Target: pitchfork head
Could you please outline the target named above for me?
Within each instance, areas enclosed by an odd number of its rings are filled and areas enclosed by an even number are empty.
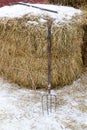
[[[44,115],[45,111],[48,115],[51,113],[52,113],[56,111],[57,99],[55,94],[47,93],[48,94],[44,94],[42,97],[42,111]]]

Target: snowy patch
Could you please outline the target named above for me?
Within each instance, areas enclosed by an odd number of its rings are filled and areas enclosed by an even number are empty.
[[[27,14],[35,16],[39,16],[43,18],[44,16],[48,16],[54,19],[56,23],[58,23],[63,22],[67,20],[71,20],[72,18],[73,17],[77,15],[81,15],[82,11],[81,13],[81,10],[73,8],[74,7],[59,6],[55,5],[43,4],[29,4],[29,5],[33,6],[32,5],[36,7],[39,7],[45,9],[56,11],[58,13],[54,13],[52,12],[46,11],[39,9],[31,7],[30,7],[23,5],[17,5],[9,6],[5,6],[1,8],[0,9],[0,18],[6,17],[8,18],[12,18],[23,17],[25,15],[29,15]],[[41,22],[45,22],[42,20],[41,18]]]
[[[39,24],[35,21],[29,21],[28,20],[27,25],[32,24],[37,25]]]
[[[14,84],[11,84],[1,79],[0,80],[0,130],[87,130],[87,85],[87,74],[85,75],[84,75],[70,86],[65,86],[65,87],[58,90],[52,90],[52,94],[56,94],[57,98],[57,106],[56,111],[53,112],[48,115],[45,109],[44,111],[44,115],[43,116],[41,100],[42,95],[46,93],[45,91],[39,90],[40,91],[29,90],[21,87]],[[83,84],[84,82],[84,86]]]

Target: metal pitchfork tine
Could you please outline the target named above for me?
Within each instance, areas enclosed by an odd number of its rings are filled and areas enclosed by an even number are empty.
[[[42,109],[43,115],[45,110],[47,111],[47,114],[49,114],[53,112],[54,111],[56,111],[56,95],[51,93],[51,31],[52,21],[50,20],[48,20],[48,88],[47,86],[48,91],[46,95],[45,93],[42,97]]]

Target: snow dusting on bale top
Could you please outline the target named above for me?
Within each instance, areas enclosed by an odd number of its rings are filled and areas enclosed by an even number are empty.
[[[8,6],[1,8],[0,9],[0,46],[1,49],[0,54],[0,74],[4,77],[18,84],[25,86],[34,88],[38,88],[47,87],[47,33],[48,20],[49,18],[52,22],[52,69],[51,67],[52,73],[52,83],[53,87],[56,87],[64,85],[69,84],[79,76],[82,70],[82,64],[83,66],[81,50],[82,42],[82,30],[80,22],[81,22],[81,16],[82,12],[79,10],[69,7],[58,6],[41,4],[34,4],[32,5],[36,6],[53,10],[59,12],[57,13],[53,13],[30,7],[28,7],[21,5]]]

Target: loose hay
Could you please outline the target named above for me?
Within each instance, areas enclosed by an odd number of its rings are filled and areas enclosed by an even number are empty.
[[[83,62],[86,67],[87,67],[87,25],[84,25],[84,30],[83,43],[84,43],[82,48],[83,58]]]
[[[47,24],[45,23],[39,23],[39,18],[35,17],[28,17],[17,19],[12,20],[8,20],[4,25],[4,22],[0,22],[0,72],[0,76],[1,74],[4,78],[5,77],[11,81],[23,86],[30,87],[34,89],[37,88],[47,87],[47,74],[48,70],[47,55]],[[65,25],[67,24],[60,26],[52,25],[52,87],[56,87],[61,86],[72,83],[72,81],[76,79],[81,73],[83,64],[82,57],[81,47],[83,42],[82,41],[82,28],[77,24],[72,23],[71,25]],[[30,25],[28,21],[32,21]],[[37,23],[39,24],[35,24],[35,22]]]
[[[82,9],[84,13],[82,14],[84,14],[83,17],[83,22],[82,20],[83,26],[83,33],[84,31],[83,39],[82,52],[82,56],[84,65],[87,67],[87,4],[86,6],[82,6],[81,9]]]
[[[87,0],[48,0],[49,3],[58,4],[71,6],[76,7],[81,6],[87,4]]]

